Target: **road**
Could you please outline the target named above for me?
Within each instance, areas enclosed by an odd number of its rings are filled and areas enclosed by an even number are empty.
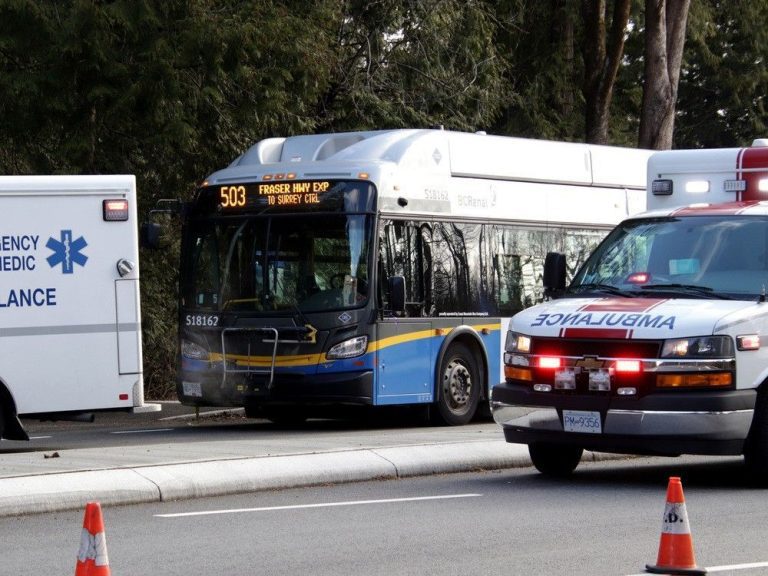
[[[697,561],[714,573],[752,576],[768,572],[768,548],[765,544],[768,508],[764,492],[744,485],[740,479],[740,459],[689,457],[677,459],[645,458],[582,464],[570,481],[546,479],[528,468],[260,492],[236,496],[103,508],[111,571],[126,576],[159,573],[170,575],[224,574],[315,575],[545,575],[559,574],[626,575],[642,573],[645,565],[656,561],[668,476],[682,476]],[[0,544],[4,574],[72,574],[80,539],[82,510],[0,519]]]

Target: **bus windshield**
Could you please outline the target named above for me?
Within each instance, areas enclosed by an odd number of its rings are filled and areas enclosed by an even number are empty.
[[[186,236],[186,269],[182,279],[182,295],[185,306],[205,310],[269,313],[299,309],[303,312],[353,308],[363,306],[369,297],[369,245],[371,241],[372,217],[362,214],[328,214],[310,213],[277,216],[239,217],[200,219],[190,223]]]

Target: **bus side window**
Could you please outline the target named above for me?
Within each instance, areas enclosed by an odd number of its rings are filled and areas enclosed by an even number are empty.
[[[404,278],[406,294],[405,316],[412,317],[425,315],[424,291],[423,287],[425,266],[429,266],[430,256],[424,255],[422,235],[424,226],[420,227],[411,222],[391,221],[383,226],[379,246],[379,292],[383,310],[391,313],[390,296],[387,292],[388,278],[398,276]]]

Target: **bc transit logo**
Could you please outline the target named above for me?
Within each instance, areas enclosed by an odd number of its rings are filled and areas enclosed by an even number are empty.
[[[59,241],[50,236],[45,246],[54,253],[46,258],[51,268],[61,264],[63,274],[73,274],[75,263],[84,267],[89,258],[81,252],[88,244],[82,236],[79,237],[75,240],[72,239],[72,230],[61,230]]]

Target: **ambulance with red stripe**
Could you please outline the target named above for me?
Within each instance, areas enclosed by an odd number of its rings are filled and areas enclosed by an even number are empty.
[[[584,450],[645,455],[744,455],[747,472],[754,480],[768,484],[768,345],[768,240],[768,140],[756,140],[751,147],[738,149],[682,150],[656,152],[648,161],[648,212],[629,218],[616,227],[596,249],[567,285],[565,256],[550,252],[545,265],[544,284],[551,300],[518,313],[509,321],[503,346],[505,381],[493,388],[491,407],[509,442],[527,444],[534,466],[545,475],[565,476],[576,468]]]

